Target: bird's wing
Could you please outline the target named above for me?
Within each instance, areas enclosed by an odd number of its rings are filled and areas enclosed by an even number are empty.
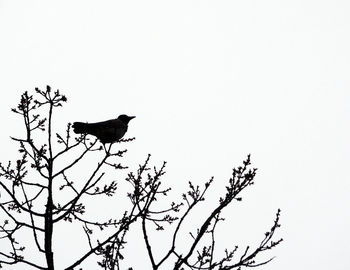
[[[123,127],[124,125],[120,120],[116,119],[111,119],[113,120],[109,120],[101,122],[92,123],[89,125],[102,128],[108,128],[119,127]]]
[[[112,119],[114,120],[110,120],[102,122],[93,123],[89,124],[89,128],[90,132],[89,133],[96,136],[97,137],[103,142],[111,142],[116,141],[122,138],[125,133],[127,129],[127,127],[124,123],[117,119]]]
[[[95,135],[96,135],[103,131],[108,130],[113,130],[116,128],[122,127],[123,123],[120,121],[116,119],[112,119],[114,120],[109,120],[101,122],[91,123],[89,123],[89,133]]]

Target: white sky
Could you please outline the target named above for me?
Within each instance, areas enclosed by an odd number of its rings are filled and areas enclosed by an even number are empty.
[[[221,1],[66,1],[30,1],[0,0],[0,112],[2,124],[0,160],[5,161],[14,156],[9,136],[19,133],[20,120],[10,112],[24,90],[33,91],[35,87],[44,88],[47,84],[67,95],[69,103],[56,115],[63,131],[65,123],[76,121],[98,121],[110,119],[124,113],[138,116],[130,124],[129,135],[138,139],[130,145],[127,162],[133,167],[152,152],[155,164],[168,160],[168,172],[164,182],[174,186],[175,191],[184,191],[188,180],[201,184],[213,175],[217,178],[212,195],[215,201],[229,177],[233,166],[238,166],[248,153],[252,154],[253,165],[259,168],[256,184],[247,191],[241,204],[232,207],[226,212],[227,228],[221,230],[228,247],[236,243],[227,238],[236,221],[242,222],[238,236],[252,240],[260,240],[260,236],[272,223],[277,207],[282,209],[280,236],[286,240],[269,254],[278,256],[273,262],[262,268],[267,270],[350,269],[348,257],[350,237],[349,231],[350,223],[349,198],[350,188],[348,168],[349,160],[350,72],[350,2],[331,0],[257,1],[243,0]],[[97,269],[92,265],[83,269]]]

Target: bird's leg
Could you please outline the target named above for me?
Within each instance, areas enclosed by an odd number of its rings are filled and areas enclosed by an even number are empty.
[[[109,147],[108,148],[108,154],[110,154],[112,145],[114,143],[110,143]]]
[[[106,154],[107,154],[107,150],[104,142],[103,144],[102,144]]]
[[[110,143],[108,149],[107,149],[105,144],[103,144],[103,145],[106,155],[110,155],[110,151],[111,149],[112,143]]]

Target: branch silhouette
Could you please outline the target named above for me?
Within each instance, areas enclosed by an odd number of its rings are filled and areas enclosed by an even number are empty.
[[[201,187],[189,182],[188,190],[178,202],[168,201],[171,187],[163,187],[162,178],[166,171],[166,161],[158,168],[151,165],[151,155],[148,155],[135,172],[128,172],[125,181],[107,179],[107,170],[114,175],[129,168],[121,163],[127,149],[115,149],[131,142],[136,138],[123,138],[129,121],[133,118],[122,114],[116,119],[90,124],[77,122],[73,125],[69,123],[63,133],[54,133],[54,114],[68,99],[57,90],[53,92],[48,85],[44,91],[36,88],[33,96],[24,91],[17,107],[11,110],[22,118],[25,129],[23,138],[10,137],[18,146],[20,158],[15,162],[0,163],[0,242],[2,247],[0,253],[0,266],[22,264],[32,268],[54,270],[60,258],[56,256],[53,243],[64,239],[64,235],[58,236],[52,234],[59,223],[69,228],[72,223],[80,224],[87,246],[79,250],[79,255],[63,268],[67,270],[72,270],[83,264],[87,258],[94,257],[98,266],[104,269],[126,269],[124,263],[126,256],[125,249],[128,244],[127,235],[137,229],[132,224],[140,224],[143,237],[139,240],[144,243],[150,264],[149,269],[157,270],[172,263],[174,270],[187,269],[239,269],[264,265],[273,259],[258,261],[257,257],[262,253],[275,247],[281,243],[282,239],[274,240],[275,231],[279,228],[280,210],[278,209],[275,220],[258,245],[254,247],[247,246],[243,250],[236,246],[231,250],[219,250],[216,245],[219,239],[216,233],[221,222],[225,221],[223,211],[234,201],[240,201],[243,191],[254,183],[256,169],[251,167],[251,158],[249,154],[241,166],[234,168],[226,186],[226,192],[218,200],[195,233],[190,232],[191,239],[186,244],[188,248],[179,248],[178,244],[183,238],[183,231],[187,231],[185,224],[205,199],[214,179],[210,179]],[[113,213],[106,219],[86,215],[89,200],[98,200],[102,196],[111,197],[122,196],[128,199],[129,205],[125,204],[120,214]],[[170,237],[167,247],[163,245],[162,254],[156,252],[156,242],[152,239],[154,232],[166,231]],[[76,183],[73,171],[87,159],[92,157],[99,159],[96,163],[80,172],[78,184]],[[126,185],[128,191],[124,194],[116,194],[120,185]],[[31,236],[31,243],[22,241],[21,237],[25,233]],[[41,256],[28,256],[25,250],[38,252]],[[72,134],[73,129],[80,134]]]

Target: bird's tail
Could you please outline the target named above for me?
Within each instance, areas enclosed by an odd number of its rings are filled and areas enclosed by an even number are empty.
[[[78,122],[74,122],[72,128],[73,126],[73,130],[75,133],[79,133],[83,134],[88,132],[88,124],[86,123]]]

